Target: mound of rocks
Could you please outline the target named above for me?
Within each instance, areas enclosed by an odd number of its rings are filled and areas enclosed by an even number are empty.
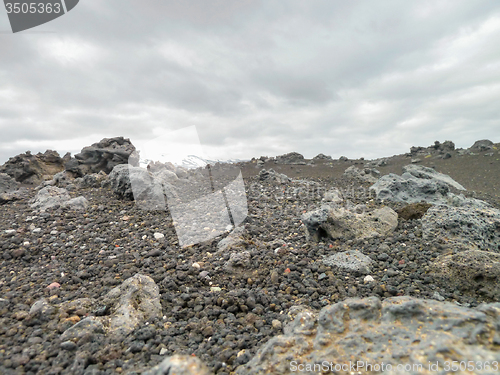
[[[46,177],[50,179],[50,177],[64,169],[64,163],[70,159],[70,153],[66,154],[62,159],[56,151],[48,150],[44,153],[39,153],[33,156],[30,151],[10,158],[5,164],[0,167],[0,173],[6,173],[18,182],[26,184],[32,184],[37,185],[45,179]]]
[[[345,240],[356,239],[364,239],[381,236],[385,236],[394,231],[398,223],[398,216],[396,212],[389,207],[385,207],[368,212],[358,213],[339,206],[333,207],[325,205],[319,209],[305,213],[300,217],[306,228],[306,234],[308,238],[313,241],[318,241],[322,238],[341,239]]]
[[[274,171],[274,169],[270,169],[268,170],[262,169],[259,173],[259,179],[262,181],[275,181],[279,183],[287,183],[291,181],[291,180],[293,180],[284,174]]]
[[[451,152],[455,150],[455,144],[451,141],[445,141],[443,144],[438,141],[434,141],[434,145],[428,147],[414,146],[410,147],[410,156],[415,157],[415,156],[434,155],[440,155],[444,158],[448,158],[452,156]]]
[[[450,303],[403,296],[388,298],[381,302],[376,296],[362,299],[351,298],[324,308],[317,314],[304,308],[284,329],[284,334],[268,341],[248,363],[237,368],[236,375],[291,374],[297,372],[313,374],[321,371],[343,374],[362,372],[393,374],[437,374],[453,361],[471,363],[476,371],[487,361],[500,361],[500,353],[497,348],[500,343],[500,303],[484,304],[473,310]]]
[[[380,175],[380,173],[378,170],[371,168],[365,168],[362,170],[354,166],[351,166],[345,170],[343,176],[349,179],[353,179],[360,182],[375,183]]]
[[[330,155],[326,155],[322,153],[319,154],[314,157],[313,156],[313,160],[333,160],[331,156]]]
[[[84,148],[64,165],[64,169],[74,174],[75,177],[81,177],[90,173],[99,173],[101,170],[108,174],[112,171],[115,166],[122,164],[126,164],[130,162],[133,165],[138,165],[138,156],[135,152],[135,148],[128,138],[118,137],[112,138],[105,138],[98,142]]]
[[[304,157],[304,156],[299,153],[295,152],[291,152],[283,155],[276,156],[275,161],[275,163],[280,164],[298,164],[305,165],[306,163]]]
[[[481,152],[488,151],[493,149],[494,143],[491,141],[486,139],[484,140],[479,140],[474,143],[468,150],[472,152]]]

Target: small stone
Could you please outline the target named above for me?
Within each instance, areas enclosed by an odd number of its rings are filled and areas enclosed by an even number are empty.
[[[193,267],[197,269],[199,269],[202,267],[199,265],[200,264],[196,262],[192,264],[192,268]]]
[[[214,286],[210,288],[211,292],[220,292],[221,290],[221,288],[219,287]]]
[[[60,344],[61,349],[67,350],[70,351],[74,350],[78,347],[77,346],[74,342],[67,340],[69,341],[65,341]]]
[[[273,284],[277,284],[279,281],[279,276],[277,271],[275,270],[273,270],[270,277],[271,281]]]
[[[367,283],[373,282],[374,280],[374,278],[372,276],[368,275],[364,277],[364,281],[365,285]]]
[[[276,320],[272,320],[272,325],[273,329],[277,330],[281,330],[282,329],[282,325],[281,321],[274,319]]]
[[[55,282],[52,283],[47,286],[48,289],[51,289],[60,288],[61,285],[59,283]]]
[[[163,239],[165,237],[164,234],[157,232],[154,233],[154,238],[158,240],[161,239]]]

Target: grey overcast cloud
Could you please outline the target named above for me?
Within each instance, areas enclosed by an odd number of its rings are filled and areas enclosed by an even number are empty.
[[[253,0],[223,1],[82,0],[71,12],[51,22],[16,34],[12,33],[5,8],[0,8],[0,162],[27,150],[37,153],[50,149],[73,154],[105,137],[125,136],[135,144],[153,139],[168,131],[195,125],[206,154],[221,159],[272,156],[296,150],[309,159],[320,153],[338,156],[375,158],[408,152],[411,146],[427,146],[436,141],[453,140],[457,147],[468,148],[478,139],[500,140],[500,1],[315,1],[257,1]]]

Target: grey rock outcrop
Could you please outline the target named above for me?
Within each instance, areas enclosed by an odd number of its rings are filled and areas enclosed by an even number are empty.
[[[103,171],[108,174],[112,171],[115,166],[122,164],[126,164],[130,162],[134,165],[138,165],[138,155],[134,152],[135,148],[128,138],[118,137],[112,138],[105,138],[98,142],[84,148],[70,160],[65,164],[64,169],[74,174],[74,177],[81,177],[90,173],[96,173]]]
[[[330,155],[326,155],[322,153],[319,154],[314,157],[313,156],[313,160],[332,160],[332,157]]]
[[[464,294],[475,296],[479,295],[491,301],[498,301],[500,298],[500,254],[485,251],[473,250],[467,250],[455,254],[451,254],[440,256],[436,260],[430,267],[430,272],[435,276],[439,277],[444,285],[449,285]]]
[[[397,213],[387,206],[373,211],[360,213],[350,211],[342,207],[331,207],[326,205],[317,210],[308,212],[302,215],[302,221],[306,228],[306,234],[309,239],[313,241],[317,241],[323,237],[335,239],[363,239],[387,235],[396,229],[398,221]]]
[[[14,179],[12,177],[5,173],[0,173],[0,194],[6,193],[14,191],[18,189],[20,184]]]
[[[491,141],[486,139],[484,140],[479,140],[474,143],[469,149],[469,151],[474,152],[479,152],[488,151],[493,149],[494,143]]]
[[[235,374],[240,375],[288,374],[296,373],[299,365],[303,366],[301,373],[308,374],[318,373],[318,367],[314,370],[311,365],[327,363],[326,371],[339,374],[350,374],[357,371],[369,373],[366,367],[357,367],[357,362],[379,367],[372,367],[374,373],[395,374],[431,374],[440,373],[434,368],[429,368],[429,362],[437,364],[440,370],[444,368],[446,361],[471,361],[475,362],[500,361],[500,353],[497,348],[500,343],[500,303],[484,304],[475,309],[460,307],[452,303],[429,300],[423,300],[404,296],[388,298],[382,301],[375,297],[361,299],[353,298],[325,307],[317,314],[305,311],[300,312],[291,323],[285,326],[284,335],[275,337],[266,343],[248,363],[237,368]],[[383,362],[386,365],[383,372],[380,367]]]
[[[472,200],[463,205],[458,207],[445,205],[437,205],[430,208],[422,218],[422,228],[424,240],[432,240],[438,238],[446,238],[449,243],[457,247],[464,249],[474,249],[497,252],[500,252],[500,210],[494,208],[480,201]]]
[[[0,205],[15,201],[26,199],[29,197],[29,193],[28,189],[23,187],[17,190],[6,193],[0,193]]]
[[[6,173],[17,181],[23,183],[37,185],[44,180],[44,176],[51,176],[63,170],[65,161],[69,160],[70,156],[67,153],[62,159],[56,151],[48,150],[44,153],[39,153],[33,156],[30,151],[10,158],[7,162],[0,167],[0,173]]]
[[[371,258],[363,254],[357,250],[348,250],[348,251],[336,253],[323,259],[323,263],[328,266],[344,270],[361,274],[367,274],[371,272],[371,268],[370,266],[372,262]]]
[[[38,191],[35,197],[31,206],[34,210],[44,211],[49,208],[58,207],[64,203],[70,200],[71,198],[67,190],[62,188],[58,188],[53,186],[46,186]]]
[[[375,183],[378,179],[380,173],[378,170],[371,168],[365,168],[362,170],[354,166],[350,166],[350,167],[346,169],[343,175],[346,178],[355,180],[361,182]]]
[[[441,181],[433,179],[424,179],[418,178],[406,172],[401,176],[391,173],[380,178],[370,189],[374,191],[378,199],[397,202],[416,203],[423,201],[430,203],[445,203],[450,192],[449,185]]]
[[[300,164],[305,165],[306,163],[304,157],[304,156],[299,153],[295,152],[291,152],[283,155],[276,156],[275,161],[275,163],[280,164]]]
[[[463,186],[454,180],[449,176],[445,174],[440,173],[431,168],[419,165],[410,164],[403,167],[403,173],[408,173],[413,176],[417,178],[422,179],[434,180],[442,182],[458,190],[467,190]]]

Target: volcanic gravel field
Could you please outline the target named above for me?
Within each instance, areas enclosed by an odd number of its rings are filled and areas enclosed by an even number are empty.
[[[305,305],[317,310],[350,297],[387,297],[404,295],[422,298],[441,296],[444,300],[472,307],[489,300],[480,295],[464,295],[429,275],[428,267],[438,256],[453,251],[445,238],[423,239],[421,220],[399,220],[397,229],[388,237],[343,241],[324,238],[318,243],[308,242],[301,214],[320,208],[325,191],[336,186],[353,205],[364,204],[367,210],[388,206],[398,211],[404,204],[378,201],[369,190],[370,184],[352,181],[341,175],[351,164],[361,168],[369,161],[319,160],[310,165],[283,165],[268,161],[258,169],[255,162],[241,163],[248,201],[248,216],[243,224],[241,252],[247,251],[249,255],[236,264],[229,262],[235,250],[217,251],[222,237],[184,248],[180,248],[172,219],[167,211],[144,211],[132,201],[118,199],[109,187],[75,187],[69,191],[71,197],[84,196],[90,204],[86,211],[75,211],[59,208],[40,213],[30,207],[29,199],[36,195],[35,187],[29,186],[29,198],[0,206],[0,374],[92,374],[139,373],[161,362],[164,357],[175,354],[198,356],[215,374],[230,374],[240,365],[247,363],[261,346],[274,336],[280,334],[291,318],[288,314],[292,306]],[[103,335],[70,343],[62,341],[61,334],[83,318],[96,314],[99,298],[137,273],[151,277],[159,287],[163,317],[149,320],[120,341]],[[450,159],[428,158],[421,162],[449,175],[468,189],[466,195],[484,199],[499,209],[500,156],[497,151],[493,156],[453,154]],[[370,274],[375,281],[365,284],[363,275],[331,268],[321,262],[325,256],[347,250],[357,250],[374,260]],[[401,167],[410,163],[409,156],[400,155],[387,159],[387,165],[377,168],[382,175],[393,172],[401,174]],[[55,308],[44,316],[33,318],[29,312],[33,304],[44,297]],[[286,174],[294,180],[285,183],[259,179],[261,168]],[[86,298],[96,302],[91,307],[84,305],[67,312],[58,308],[59,303]]]

